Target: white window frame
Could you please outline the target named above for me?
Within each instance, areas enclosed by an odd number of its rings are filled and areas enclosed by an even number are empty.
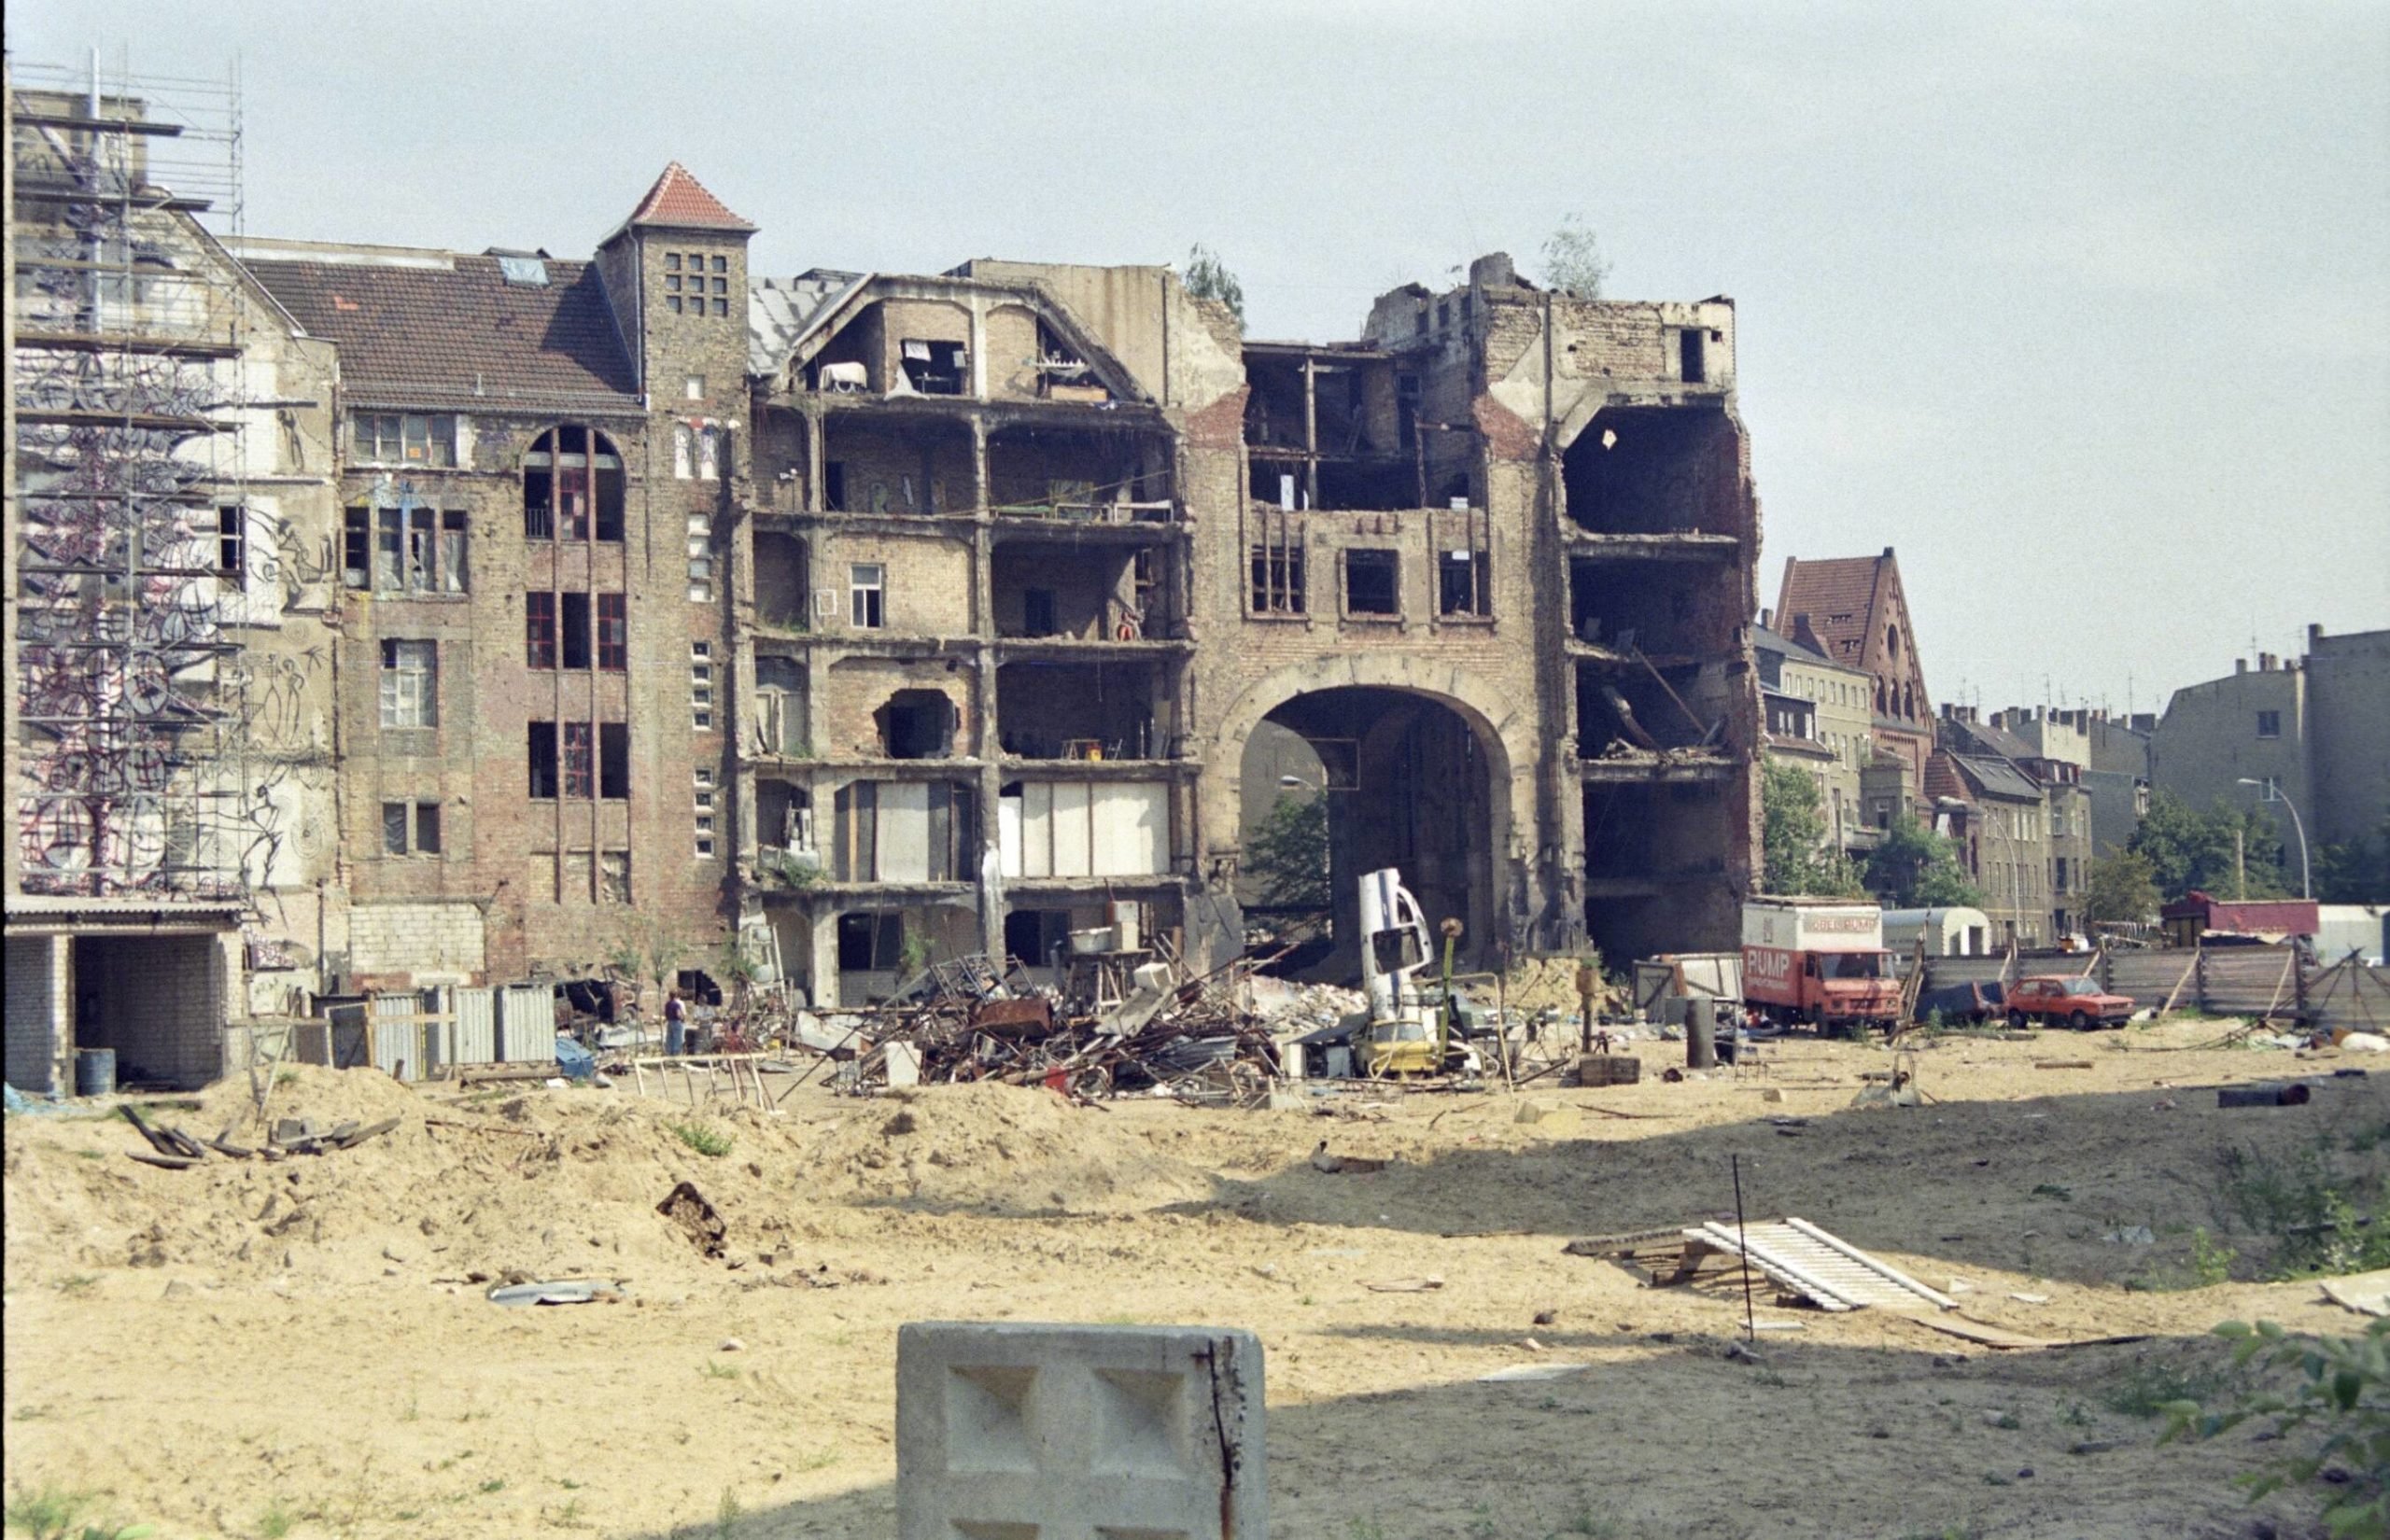
[[[716,731],[716,708],[714,665],[710,641],[694,641],[691,646],[692,730],[697,732]]]
[[[432,729],[438,726],[438,675],[437,642],[428,639],[387,638],[382,642],[384,655],[379,683],[380,721],[385,729]]]
[[[886,595],[887,571],[885,563],[853,563],[850,565],[849,616],[851,625],[857,629],[885,629],[887,618]]]

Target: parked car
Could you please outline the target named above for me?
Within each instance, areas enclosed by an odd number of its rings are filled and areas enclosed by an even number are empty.
[[[1961,1022],[1980,1025],[2001,1017],[2006,1010],[2003,987],[1998,980],[1951,985],[1920,991],[1915,1006],[1915,1020],[1921,1022],[1936,1018],[1946,1023]]]
[[[2128,997],[2104,993],[2094,981],[2084,977],[2037,976],[2024,978],[2006,993],[2010,1026],[2021,1028],[2033,1020],[2054,1025],[2061,1023],[2080,1031],[2097,1026],[2123,1026],[2136,1010],[2136,1002]]]

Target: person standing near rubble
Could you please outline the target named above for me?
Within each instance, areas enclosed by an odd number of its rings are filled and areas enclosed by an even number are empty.
[[[666,1032],[665,1053],[667,1057],[681,1057],[683,1052],[685,1038],[685,1008],[680,991],[675,987],[668,991],[665,1006]]]

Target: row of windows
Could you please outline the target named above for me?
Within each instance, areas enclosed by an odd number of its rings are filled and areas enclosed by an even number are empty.
[[[609,671],[626,671],[627,657],[626,595],[620,593],[575,593],[532,592],[526,595],[526,662],[532,670],[583,669],[592,666],[594,635],[595,667]]]
[[[621,800],[629,797],[629,724],[616,722],[532,721],[527,729],[527,794],[535,800]]]
[[[593,650],[589,595],[536,593],[527,595],[527,665],[533,669],[588,668],[594,653],[596,668],[622,672],[626,668],[626,628],[622,612],[624,595],[598,595]],[[392,729],[426,729],[438,727],[438,644],[430,639],[382,639],[379,687],[380,725]],[[714,665],[710,642],[692,643],[692,729],[700,732],[715,731]]]
[[[374,508],[356,507],[344,511],[343,575],[345,586],[380,592],[463,594],[468,589],[468,516],[465,511],[414,505]],[[236,559],[230,535],[219,535],[227,563]]]
[[[1400,553],[1395,549],[1355,547],[1342,552],[1342,612],[1348,617],[1400,618]],[[1300,615],[1308,612],[1306,549],[1298,544],[1267,543],[1251,546],[1248,605],[1250,613]],[[1444,550],[1437,553],[1437,615],[1447,618],[1486,618],[1492,615],[1490,557],[1483,550]]]

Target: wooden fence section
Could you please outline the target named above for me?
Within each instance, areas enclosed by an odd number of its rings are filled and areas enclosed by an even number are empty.
[[[2287,945],[2074,954],[2022,954],[2013,961],[2003,954],[1924,959],[1926,988],[2044,974],[2089,975],[2106,991],[2130,997],[2145,1007],[2172,1001],[2173,1009],[2299,1021],[2320,1027],[2390,1032],[2390,967],[2365,967],[2353,961],[2301,962],[2298,949]],[[1901,959],[1905,973],[1910,959]]]

